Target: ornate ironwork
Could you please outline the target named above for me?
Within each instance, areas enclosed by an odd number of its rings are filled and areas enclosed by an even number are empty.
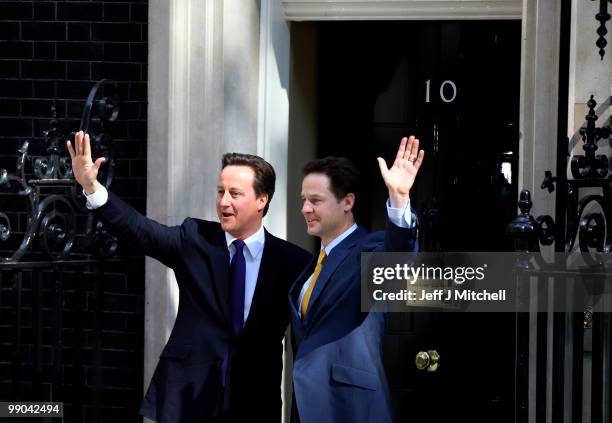
[[[551,245],[554,241],[554,231],[555,227],[554,220],[549,216],[542,216],[535,218],[529,213],[532,207],[531,194],[527,189],[520,192],[520,199],[518,204],[521,212],[508,227],[508,232],[512,237],[515,251],[526,252],[535,252],[540,251],[539,245]]]
[[[599,22],[599,26],[597,30],[598,38],[595,45],[599,48],[599,53],[602,61],[605,54],[605,48],[607,45],[606,37],[607,33],[606,23],[611,17],[610,13],[608,13],[608,2],[612,4],[612,0],[599,0],[600,4],[600,9],[594,18]]]
[[[608,138],[610,135],[610,126],[606,126],[599,128],[596,127],[596,121],[599,120],[594,108],[598,105],[592,94],[587,104],[589,111],[585,117],[587,125],[579,130],[584,144],[583,149],[586,155],[577,155],[572,158],[571,163],[571,170],[573,177],[577,179],[592,178],[604,178],[608,173],[608,156],[595,154],[598,148],[597,143],[599,140]]]
[[[551,171],[545,171],[545,178],[541,185],[541,189],[548,189],[549,193],[550,193],[554,192],[555,188],[554,184],[557,182],[557,177],[553,177]]]
[[[52,116],[48,129],[43,132],[47,156],[29,156],[31,141],[25,140],[18,152],[15,174],[10,174],[6,169],[0,169],[0,196],[25,201],[24,208],[12,211],[15,216],[13,221],[18,222],[20,214],[27,214],[27,223],[22,231],[18,232],[11,223],[11,213],[5,210],[0,211],[0,248],[14,236],[22,235],[22,240],[18,248],[7,257],[0,254],[0,262],[16,262],[23,258],[27,252],[32,251],[36,240],[43,252],[53,260],[65,260],[74,249],[79,234],[77,222],[78,213],[85,213],[84,199],[80,188],[73,178],[70,158],[65,147],[65,139],[74,139],[75,132],[64,133],[59,127],[55,106],[51,107]],[[106,156],[107,162],[99,176],[100,181],[107,187],[111,185],[114,173],[114,153],[112,136],[104,132],[106,123],[115,121],[118,117],[120,102],[118,88],[115,82],[110,80],[100,80],[92,88],[86,100],[78,130],[89,131],[92,120],[96,119],[101,127],[97,134],[90,134],[92,145],[92,154],[96,157]],[[115,254],[117,247],[117,239],[104,230],[102,223],[96,220],[92,215],[88,213],[83,240],[88,252],[98,256],[108,257]],[[29,164],[30,172],[25,171]]]
[[[597,128],[595,124],[598,118],[595,111],[597,104],[592,95],[588,103],[589,111],[586,117],[586,124],[578,131],[584,144],[585,155],[574,156],[570,161],[572,175],[576,179],[567,181],[562,185],[568,195],[565,213],[567,221],[563,239],[559,239],[559,233],[556,229],[554,218],[546,215],[535,218],[529,214],[532,205],[529,191],[525,190],[520,193],[519,207],[522,213],[508,226],[508,232],[513,238],[515,251],[539,251],[541,245],[550,245],[555,241],[563,243],[563,250],[570,253],[577,244],[580,251],[587,252],[591,249],[601,252],[609,252],[612,248],[612,235],[608,229],[608,222],[612,222],[612,190],[610,185],[612,178],[608,171],[609,161],[607,155],[596,155],[597,142],[611,138],[612,132],[610,126]],[[541,188],[553,192],[558,179],[552,176],[552,172],[546,171]],[[588,195],[580,197],[580,190],[588,190]],[[598,188],[601,193],[593,194],[593,188]]]

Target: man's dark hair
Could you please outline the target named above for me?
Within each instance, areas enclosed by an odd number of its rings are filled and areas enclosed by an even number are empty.
[[[359,186],[359,172],[353,163],[346,158],[329,156],[321,159],[316,159],[309,162],[302,169],[304,176],[314,173],[318,173],[326,175],[330,181],[330,189],[338,201],[345,197],[347,194],[352,193],[355,195],[355,205]],[[355,206],[353,206],[353,212],[355,212]]]
[[[228,166],[248,166],[254,171],[255,177],[253,186],[256,196],[267,195],[268,197],[268,201],[263,211],[263,215],[265,216],[267,212],[275,190],[275,180],[276,176],[273,167],[261,157],[255,155],[239,153],[225,153],[222,159],[222,169]]]

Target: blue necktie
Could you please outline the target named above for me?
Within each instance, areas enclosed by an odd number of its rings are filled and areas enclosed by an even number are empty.
[[[230,264],[230,306],[232,327],[235,335],[239,335],[242,329],[244,320],[244,297],[245,285],[246,265],[243,250],[245,243],[241,240],[237,239],[232,242],[236,250]]]
[[[234,335],[239,335],[243,327],[244,313],[244,295],[245,285],[246,265],[243,250],[245,243],[241,240],[237,239],[233,241],[236,251],[230,263],[229,276],[229,281],[231,322]],[[231,389],[230,384],[231,363],[234,352],[235,345],[231,342],[222,363],[221,372],[221,379],[223,390],[222,408],[225,412],[229,410],[230,406]]]

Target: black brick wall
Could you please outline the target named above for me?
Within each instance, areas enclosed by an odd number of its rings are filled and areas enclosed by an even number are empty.
[[[77,130],[85,98],[95,81],[106,77],[118,82],[122,103],[119,118],[109,131],[114,138],[117,160],[112,190],[140,210],[145,211],[146,185],[147,32],[148,6],[146,1],[0,1],[0,167],[14,173],[18,147],[27,139],[31,140],[31,151],[45,151],[42,131],[48,127],[54,100],[61,125],[70,130]],[[86,414],[79,416],[71,415],[69,421],[90,421],[94,400],[100,399],[103,422],[118,417],[122,421],[140,421],[137,412],[142,396],[144,289],[144,260],[140,256],[123,264],[108,265],[103,278],[101,299],[96,296],[91,275],[94,268],[85,268],[80,277],[66,270],[63,297],[62,376],[66,382],[62,395],[69,404],[76,391],[72,381],[81,380],[80,393]],[[10,382],[15,370],[11,365],[14,355],[16,317],[13,278],[4,273],[0,281],[0,400],[14,398],[15,391]],[[52,385],[45,385],[55,359],[53,329],[56,319],[55,306],[56,302],[54,278],[46,275],[42,287],[42,382],[48,392]],[[33,357],[32,287],[29,274],[23,274],[22,356],[25,361]],[[33,396],[30,384],[35,377],[32,363],[23,365],[19,390],[21,397]],[[96,375],[93,347],[101,341],[101,372]],[[100,332],[94,331],[95,309],[98,300],[101,305]],[[81,379],[73,379],[77,354],[82,364]],[[101,384],[101,391],[95,394],[94,381],[97,377]],[[75,284],[82,284],[83,291],[79,294]],[[0,196],[0,213],[3,208]]]

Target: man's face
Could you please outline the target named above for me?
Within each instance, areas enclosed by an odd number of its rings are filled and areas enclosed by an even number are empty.
[[[219,176],[216,201],[217,214],[223,230],[240,239],[245,239],[257,231],[261,225],[263,215],[263,211],[268,199],[267,194],[257,197],[254,189],[255,173],[251,167],[231,165],[223,168]]]
[[[301,211],[306,221],[308,234],[314,236],[320,237],[324,245],[325,245],[342,233],[353,223],[352,214],[348,215],[354,203],[354,194],[349,194],[342,199],[338,200],[334,195],[330,189],[330,180],[325,174],[315,173],[310,173],[303,179],[301,195],[303,203]]]

